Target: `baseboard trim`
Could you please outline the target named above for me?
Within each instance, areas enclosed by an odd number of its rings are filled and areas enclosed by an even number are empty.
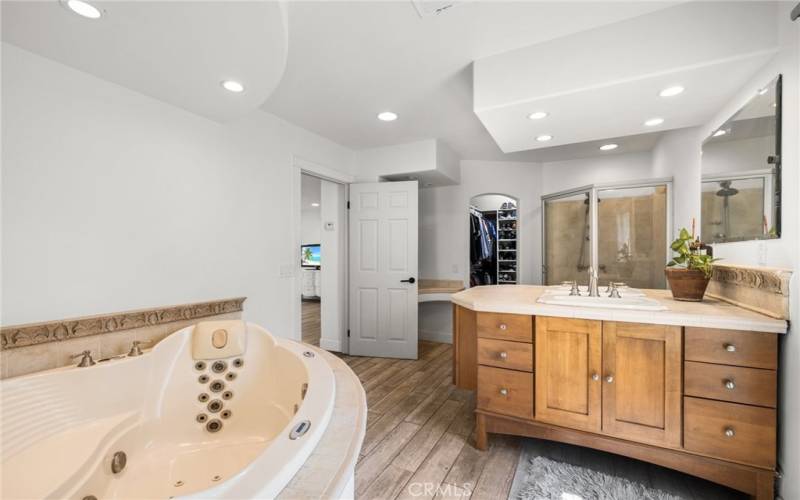
[[[417,333],[419,333],[419,338],[423,340],[431,341],[435,342],[451,344],[453,343],[452,332],[436,332],[421,330]]]
[[[327,351],[337,352],[341,352],[342,350],[341,342],[336,340],[329,339],[325,339],[321,338],[320,341],[320,348],[324,349]]]

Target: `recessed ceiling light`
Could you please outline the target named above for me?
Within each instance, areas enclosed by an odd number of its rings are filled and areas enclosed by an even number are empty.
[[[658,118],[651,118],[644,122],[644,125],[650,127],[659,125],[665,122],[663,118],[656,117]]]
[[[670,97],[678,95],[684,92],[684,87],[680,86],[672,86],[662,90],[659,94],[659,96],[664,97]]]
[[[618,148],[618,144],[611,143],[609,144],[601,145],[599,149],[603,151],[610,151]]]
[[[537,141],[542,142],[550,141],[553,137],[550,135],[545,134],[543,135],[537,136],[536,139]]]
[[[542,119],[548,116],[548,113],[543,111],[539,111],[531,113],[527,117],[531,120],[537,120]]]
[[[398,116],[396,113],[389,111],[385,111],[378,114],[377,118],[382,121],[388,122],[397,120]]]
[[[319,207],[320,205],[319,203],[315,202],[311,203],[311,206],[314,207]]]
[[[233,80],[224,80],[221,84],[225,89],[231,92],[236,93],[240,93],[244,91],[244,86],[240,82]]]
[[[92,19],[99,19],[102,15],[102,11],[89,3],[81,0],[62,0],[62,4],[68,8],[73,12],[85,18]]]
[[[720,129],[713,133],[713,137],[717,137],[725,135],[727,133],[726,130],[722,129]]]
[[[759,89],[758,92],[759,95],[763,95],[767,93],[769,89],[765,87],[766,88]]]

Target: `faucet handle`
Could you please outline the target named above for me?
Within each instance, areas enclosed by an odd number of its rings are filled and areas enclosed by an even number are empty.
[[[152,343],[151,339],[146,341],[137,340],[133,340],[131,348],[128,354],[129,357],[133,357],[142,355],[143,353],[140,347],[142,345],[148,345]]]
[[[71,360],[76,358],[81,357],[81,359],[77,366],[80,367],[86,367],[91,366],[96,364],[92,357],[90,350],[85,350],[80,353],[76,354],[70,356]]]

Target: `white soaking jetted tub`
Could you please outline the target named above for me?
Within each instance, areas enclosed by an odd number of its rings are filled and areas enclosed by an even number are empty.
[[[325,431],[333,409],[335,383],[332,371],[325,359],[297,342],[275,338],[257,325],[247,324],[245,353],[221,360],[196,361],[192,356],[193,325],[171,335],[141,356],[114,359],[87,367],[67,367],[4,380],[0,385],[2,392],[2,499],[74,498],[78,499],[167,498],[275,498],[308,458]]]

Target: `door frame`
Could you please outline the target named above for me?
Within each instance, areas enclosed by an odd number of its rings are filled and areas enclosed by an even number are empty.
[[[296,155],[292,155],[291,238],[291,247],[290,256],[292,264],[292,271],[290,283],[291,297],[291,327],[290,338],[297,341],[302,341],[302,315],[301,284],[302,276],[300,262],[296,255],[301,243],[301,228],[302,195],[301,191],[302,175],[309,175],[344,186],[344,203],[349,203],[349,185],[355,182],[355,177],[305,159]],[[341,255],[339,264],[343,270],[344,288],[349,291],[349,235],[348,216],[342,222],[342,236],[344,240],[345,255]],[[342,353],[349,353],[349,344],[347,336],[347,327],[340,335],[340,347]],[[344,303],[345,324],[349,327],[349,309],[348,294],[344,294]]]
[[[541,260],[541,278],[543,286],[547,284],[546,241],[546,201],[575,195],[588,194],[590,202],[590,222],[591,252],[590,265],[599,272],[599,240],[597,218],[598,220],[598,193],[605,190],[647,187],[666,186],[667,193],[666,198],[666,256],[665,265],[671,258],[670,247],[674,233],[673,222],[673,177],[665,177],[623,182],[597,183],[555,192],[541,196]]]

